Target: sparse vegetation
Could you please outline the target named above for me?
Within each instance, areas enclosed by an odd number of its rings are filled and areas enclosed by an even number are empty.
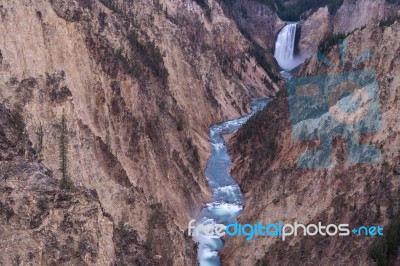
[[[266,52],[264,48],[263,48],[258,44],[254,41],[253,42],[250,36],[251,44],[248,51],[248,52],[251,56],[255,58],[256,62],[261,66],[272,80],[274,82],[280,81],[279,80],[279,76],[273,71],[271,66],[270,66],[266,57]]]
[[[61,184],[61,188],[64,189],[71,189],[73,186],[72,182],[68,174],[68,135],[67,120],[64,113],[63,113],[60,124],[61,130],[59,140],[59,150],[60,170],[62,174]]]
[[[37,206],[39,210],[44,211],[48,209],[48,201],[45,199],[44,198],[40,198],[37,202]]]
[[[164,227],[166,222],[165,220],[165,216],[162,210],[162,204],[160,203],[154,203],[150,205],[151,211],[149,215],[147,227],[148,228],[147,233],[145,245],[147,256],[151,258],[152,254],[151,250],[155,240],[156,235],[154,231],[158,228],[163,227]]]
[[[150,41],[146,34],[141,41],[139,37],[138,33],[134,31],[131,31],[128,37],[130,43],[132,48],[133,48],[143,57],[143,61],[148,68],[150,68],[154,75],[160,78],[161,82],[166,85],[168,81],[168,72],[164,65],[163,56],[160,50],[156,45],[154,41]]]
[[[220,65],[222,73],[226,76],[230,76],[230,74],[234,72],[233,61],[231,57],[222,52],[221,53],[217,53],[216,55]]]
[[[107,12],[106,14],[105,12],[101,10],[99,13],[98,18],[100,29],[100,31],[103,31],[106,25],[107,16]]]
[[[278,82],[280,78],[278,74],[274,72],[273,68],[272,67],[269,63],[269,61],[266,57],[266,50],[257,43],[246,30],[238,25],[238,27],[243,36],[250,41],[250,45],[247,51],[248,54],[253,57],[259,66],[261,66],[271,79],[274,82]],[[254,69],[256,69],[256,66],[254,66]],[[246,70],[242,68],[245,72]]]
[[[195,252],[197,252],[199,246],[199,242],[194,242],[194,243],[193,247]]]
[[[36,140],[36,150],[39,155],[40,155],[43,149],[43,143],[44,139],[45,131],[43,124],[40,122],[38,126],[37,125],[35,130]]]
[[[164,64],[163,54],[156,45],[154,40],[151,40],[145,31],[141,30],[137,22],[131,12],[127,9],[125,5],[112,0],[100,0],[105,6],[122,17],[127,22],[126,34],[126,38],[130,45],[123,45],[117,47],[105,40],[97,36],[89,41],[89,45],[95,47],[101,43],[106,44],[100,48],[104,51],[102,58],[97,59],[101,61],[106,72],[112,76],[116,76],[120,68],[123,69],[126,73],[131,75],[137,79],[142,88],[145,88],[150,79],[150,72],[161,81],[161,84],[166,88],[168,81],[168,71]],[[100,31],[103,31],[106,26],[107,14],[100,13],[98,18],[100,23]]]
[[[211,8],[208,3],[207,0],[195,0],[196,3],[203,9],[205,13],[208,18],[211,18]]]
[[[6,217],[7,221],[11,219],[15,214],[14,210],[11,208],[7,208],[5,212],[6,213]]]
[[[140,83],[143,84],[149,78],[146,70],[141,64],[137,64],[129,59],[129,56],[126,55],[126,51],[125,53],[122,48],[119,48],[114,51],[114,55],[117,60],[122,66],[123,68],[127,73],[132,75],[137,78]]]
[[[150,41],[148,36],[146,35],[139,37],[139,35],[134,29],[129,33],[128,38],[131,50],[127,50],[121,47],[114,50],[113,54],[116,60],[128,74],[130,74],[136,78],[144,88],[147,81],[148,83],[150,76],[150,71],[154,76],[159,78],[163,86],[167,86],[169,74],[164,64],[163,55],[157,46],[156,46],[154,41]],[[140,60],[133,60],[133,57],[142,59]]]
[[[186,142],[188,151],[191,153],[190,156],[189,160],[196,171],[200,169],[200,157],[198,152],[198,148],[193,142],[191,137],[187,137]]]
[[[270,9],[276,12],[279,17],[283,20],[290,21],[298,21],[306,15],[309,10],[314,11],[323,6],[328,6],[329,11],[333,16],[340,7],[343,3],[343,0],[298,0],[294,1],[284,0],[258,0],[263,4],[267,5]]]
[[[121,5],[117,2],[112,0],[100,0],[101,3],[108,8],[116,13],[122,14],[123,13],[123,9]]]
[[[324,54],[330,51],[333,46],[338,45],[340,40],[343,39],[344,39],[349,35],[342,33],[338,33],[336,34],[330,35],[326,38],[321,41],[318,47],[318,51]]]
[[[118,223],[114,228],[113,241],[114,241],[116,256],[117,254],[117,260],[116,265],[128,265],[127,262],[128,261],[132,262],[132,251],[133,249],[137,250],[137,246],[142,245],[141,241],[139,241],[139,237],[137,231],[129,225],[129,222],[125,214],[123,212],[121,219]],[[142,258],[146,261],[148,260]],[[148,264],[143,264],[146,265]]]
[[[381,20],[379,23],[380,28],[383,29],[390,26],[394,24],[395,22],[400,20],[400,15],[395,15],[397,16],[393,16],[386,18],[388,19]]]
[[[377,236],[374,240],[369,249],[368,253],[369,257],[373,259],[377,264],[379,266],[385,266],[389,265],[391,260],[397,256],[400,245],[400,189],[398,195],[399,195],[397,215],[389,221],[389,224],[385,227],[384,232],[384,236]]]
[[[333,47],[339,44],[339,41],[346,38],[352,34],[357,30],[361,30],[365,29],[366,26],[365,25],[363,26],[355,29],[349,32],[345,33],[338,33],[331,35],[329,35],[320,42],[318,47],[318,51],[324,54],[328,53],[332,48]]]
[[[12,166],[7,164],[5,165],[0,166],[0,180],[3,179],[5,180],[3,181],[7,181],[10,176],[10,174],[12,170]],[[1,204],[0,206],[0,211],[1,209]]]
[[[25,136],[25,126],[24,119],[22,113],[22,108],[18,106],[17,105],[11,113],[10,122],[13,129],[17,131],[19,140],[24,138]]]
[[[107,145],[107,150],[112,153],[111,142],[110,131],[107,127],[106,131],[105,142],[106,147]]]
[[[274,91],[274,87],[273,86],[267,78],[265,75],[262,79],[263,84],[269,89],[269,90]]]
[[[266,253],[261,259],[257,259],[257,262],[256,260],[255,266],[266,266],[270,265],[270,264],[267,258],[267,257]]]
[[[184,124],[182,120],[181,119],[177,121],[177,126],[176,127],[179,132],[181,132],[184,128]]]
[[[272,202],[275,206],[278,202],[279,204],[280,199],[278,198],[274,198],[272,201]]]
[[[229,10],[230,10],[232,9],[234,4],[236,0],[222,0],[222,1]]]

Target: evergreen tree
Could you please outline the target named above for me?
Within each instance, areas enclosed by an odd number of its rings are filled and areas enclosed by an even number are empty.
[[[62,174],[61,184],[61,188],[64,189],[71,189],[73,186],[72,182],[69,177],[68,172],[68,135],[67,120],[64,113],[63,113],[61,121],[61,131],[59,141],[59,150],[60,170]]]

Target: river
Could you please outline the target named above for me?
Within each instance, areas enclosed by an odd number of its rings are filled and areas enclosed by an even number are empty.
[[[212,200],[202,209],[200,217],[197,219],[196,224],[228,224],[234,222],[243,209],[244,199],[238,184],[230,174],[230,168],[232,161],[228,153],[227,146],[223,139],[223,135],[232,133],[239,129],[248,119],[261,110],[268,104],[269,99],[261,99],[252,101],[252,113],[237,119],[228,121],[215,125],[210,128],[210,139],[212,148],[210,157],[209,157],[205,171],[205,175],[208,181],[208,185],[212,191]],[[195,237],[195,240],[198,244],[198,260],[201,266],[212,266],[221,265],[218,251],[222,249],[223,245],[223,241],[217,236],[206,236],[201,234]]]
[[[244,204],[244,199],[239,186],[235,180],[230,174],[230,169],[232,161],[228,153],[227,147],[223,139],[223,135],[232,133],[239,129],[247,120],[266,106],[270,100],[268,99],[261,99],[252,101],[252,113],[237,119],[228,121],[215,125],[210,128],[210,138],[212,149],[205,171],[205,175],[209,186],[212,191],[212,200],[202,209],[200,217],[196,220],[196,225],[219,224],[228,224],[234,222],[238,216],[242,213]],[[286,26],[281,30],[277,37],[274,55],[281,69],[281,77],[287,80],[292,78],[292,74],[298,66],[302,64],[304,60],[301,56],[295,55],[295,43],[297,28],[297,23],[293,22],[288,22]],[[217,252],[223,248],[223,240],[217,236],[208,236],[201,234],[195,237],[195,240],[198,244],[198,261],[201,266],[216,266],[221,264],[220,258]]]

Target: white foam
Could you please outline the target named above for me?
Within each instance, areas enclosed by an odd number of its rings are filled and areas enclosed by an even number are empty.
[[[224,219],[224,220],[228,220],[236,218],[238,215],[243,209],[243,207],[236,204],[228,203],[211,203],[207,204],[207,209],[218,217],[220,217]]]

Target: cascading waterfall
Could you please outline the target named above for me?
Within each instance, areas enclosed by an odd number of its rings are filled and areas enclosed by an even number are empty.
[[[276,41],[275,48],[274,56],[278,63],[281,68],[286,71],[290,71],[302,63],[302,58],[295,56],[295,47],[296,37],[297,23],[288,23],[279,33]]]

